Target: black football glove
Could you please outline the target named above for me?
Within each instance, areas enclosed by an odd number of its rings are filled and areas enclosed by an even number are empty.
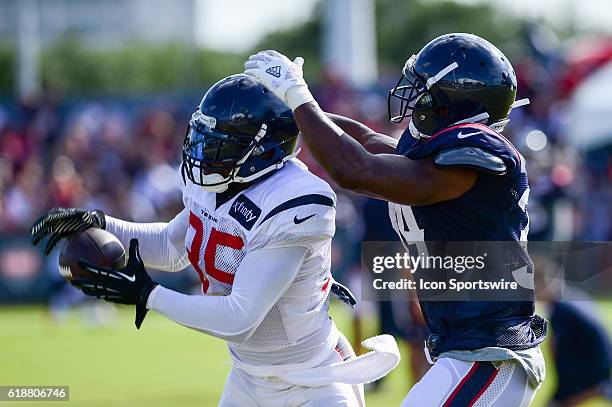
[[[100,210],[87,210],[76,208],[54,208],[36,221],[31,230],[32,238],[32,244],[36,245],[43,239],[48,236],[48,240],[44,251],[44,255],[48,255],[60,240],[77,232],[93,227],[104,229],[106,225],[105,214]]]
[[[139,329],[148,311],[146,307],[147,300],[151,292],[157,285],[148,274],[140,257],[137,238],[130,241],[128,264],[124,268],[117,270],[95,264],[83,259],[79,260],[79,265],[95,275],[89,278],[78,278],[71,280],[71,284],[79,288],[87,295],[92,296],[116,303],[136,305],[136,312],[135,325]]]
[[[339,283],[334,280],[331,287],[330,292],[336,299],[348,305],[352,308],[355,308],[356,300],[354,296],[350,290],[345,286]]]

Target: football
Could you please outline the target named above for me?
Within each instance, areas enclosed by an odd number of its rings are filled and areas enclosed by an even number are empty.
[[[103,229],[97,228],[90,228],[74,234],[66,239],[59,258],[59,269],[62,276],[69,280],[73,278],[91,276],[91,273],[80,267],[78,263],[81,258],[97,264],[114,268],[121,268],[125,267],[127,259],[125,249],[121,242],[111,233]]]

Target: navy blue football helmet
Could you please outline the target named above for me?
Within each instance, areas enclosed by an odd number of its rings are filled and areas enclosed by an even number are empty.
[[[398,83],[388,94],[389,120],[398,123],[410,116],[409,131],[415,138],[427,138],[452,125],[462,123],[482,123],[500,132],[507,123],[509,114],[512,108],[527,104],[527,100],[515,101],[517,86],[516,75],[509,61],[502,52],[489,42],[473,34],[454,33],[440,36],[424,46],[420,52],[407,60]]]
[[[249,183],[283,166],[286,161],[297,155],[296,147],[298,132],[291,109],[254,77],[243,74],[238,74],[224,78],[210,88],[193,114],[184,140],[183,151],[182,174],[192,182],[212,192],[220,193],[226,191],[230,183]]]

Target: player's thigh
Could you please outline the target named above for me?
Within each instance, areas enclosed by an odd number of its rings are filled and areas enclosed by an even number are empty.
[[[259,407],[253,396],[255,390],[253,385],[250,381],[248,375],[241,371],[236,369],[231,369],[226,381],[221,398],[218,404],[219,407]]]
[[[438,407],[443,405],[454,388],[469,371],[471,364],[470,362],[459,362],[455,366],[447,361],[447,358],[441,358],[435,363],[421,379],[410,390],[400,406],[405,407],[412,407],[416,406],[423,407]]]
[[[441,358],[411,390],[402,403],[402,407],[410,407],[414,406],[423,407],[462,407],[466,406],[487,407],[527,407],[535,395],[535,389],[529,384],[527,375],[519,363],[512,361],[507,361],[496,367],[492,362],[466,362],[448,358]]]
[[[513,360],[508,360],[499,365],[496,376],[486,390],[482,393],[474,404],[475,407],[526,407],[530,405],[536,393],[537,389],[531,386],[528,376],[524,368],[517,362]]]

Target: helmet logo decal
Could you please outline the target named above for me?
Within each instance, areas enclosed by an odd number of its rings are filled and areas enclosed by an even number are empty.
[[[279,78],[281,75],[281,66],[274,66],[267,69],[266,68],[266,73],[267,73],[277,78]]]
[[[190,123],[191,126],[203,125],[209,130],[214,129],[216,125],[216,119],[213,117],[205,115],[199,110],[193,113]]]

